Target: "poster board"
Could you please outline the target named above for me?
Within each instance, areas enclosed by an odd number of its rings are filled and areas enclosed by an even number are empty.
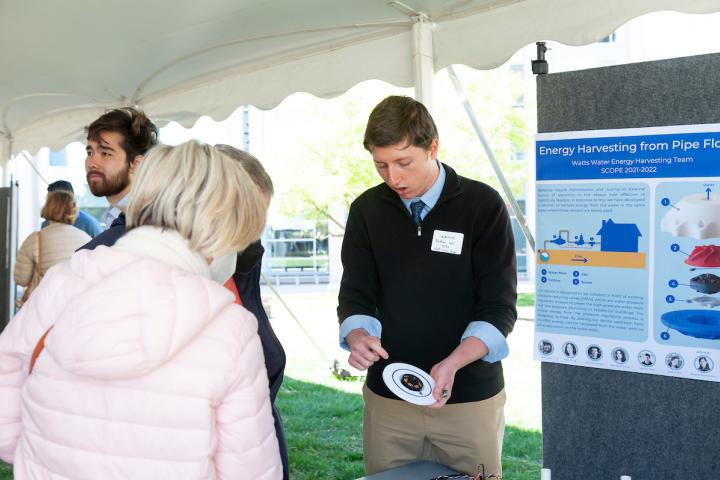
[[[633,480],[654,480],[660,478],[716,478],[720,467],[720,457],[714,454],[712,447],[720,442],[720,432],[714,427],[720,388],[717,383],[658,375],[646,375],[628,371],[596,368],[583,368],[557,363],[543,362],[541,366],[543,421],[543,464],[552,470],[552,480],[599,479],[618,478],[623,474],[632,476]],[[720,123],[720,111],[717,101],[720,96],[720,54],[706,55],[538,76],[538,131],[542,133],[603,130]]]
[[[536,141],[537,203],[537,276],[535,358],[543,361],[720,382],[720,368],[714,368],[720,357],[720,124],[539,134]]]

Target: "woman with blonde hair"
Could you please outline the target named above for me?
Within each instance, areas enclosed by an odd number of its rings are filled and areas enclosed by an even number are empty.
[[[259,237],[265,223],[266,201],[241,164],[214,148],[191,140],[176,147],[158,146],[150,151],[138,170],[127,209],[128,232],[113,246],[80,251],[68,262],[50,271],[27,304],[0,335],[0,459],[13,463],[15,478],[192,479],[281,479],[282,471],[270,405],[267,377],[255,317],[234,302],[234,295],[221,285],[234,273],[236,255]]]
[[[72,193],[65,191],[54,191],[48,193],[45,204],[41,211],[41,216],[49,222],[48,226],[29,235],[22,244],[17,254],[14,272],[14,277],[16,284],[27,287],[19,304],[22,305],[50,267],[62,261],[70,258],[75,251],[89,241],[91,237],[83,231],[73,226],[78,214],[78,209]]]

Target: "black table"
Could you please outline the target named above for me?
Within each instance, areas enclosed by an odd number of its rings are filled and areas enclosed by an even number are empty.
[[[456,474],[459,473],[443,465],[428,461],[422,461],[410,464],[361,478],[356,480],[429,480],[437,476],[442,475]]]

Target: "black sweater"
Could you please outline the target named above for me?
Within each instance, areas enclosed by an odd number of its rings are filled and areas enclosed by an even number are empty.
[[[372,392],[388,398],[396,398],[383,383],[382,371],[389,362],[407,362],[429,372],[434,365],[445,358],[459,345],[462,334],[471,321],[489,322],[507,337],[516,321],[516,264],[511,223],[504,203],[496,191],[485,184],[459,176],[445,164],[446,180],[438,202],[421,223],[421,235],[397,194],[384,184],[369,189],[354,201],[350,209],[342,249],[344,271],[340,287],[338,314],[340,323],[353,314],[376,316],[382,325],[382,344],[391,357],[388,361],[380,360],[369,369],[367,383]],[[501,364],[478,360],[457,371],[450,403],[460,403],[487,399],[498,393],[504,386]],[[465,234],[460,255],[431,251],[431,245],[435,229]]]

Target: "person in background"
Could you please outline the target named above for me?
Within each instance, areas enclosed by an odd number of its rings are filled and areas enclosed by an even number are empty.
[[[286,358],[284,350],[271,325],[262,303],[260,285],[261,265],[264,249],[259,239],[237,256],[236,269],[234,274],[227,285],[231,290],[236,290],[242,305],[248,310],[255,315],[258,322],[258,333],[262,343],[266,369],[268,376],[275,428],[279,444],[285,480],[289,479],[289,467],[287,447],[282,421],[280,414],[275,406],[275,400],[282,384]],[[257,158],[248,153],[228,145],[215,145],[219,151],[238,161],[259,188],[268,206],[274,193],[272,180]]]
[[[127,209],[127,232],[114,246],[78,251],[69,261],[52,268],[28,302],[0,335],[0,459],[13,464],[15,478],[170,479],[229,479],[281,480],[282,467],[274,428],[262,348],[254,316],[235,302],[232,293],[221,285],[235,272],[237,254],[261,236],[268,207],[261,193],[239,162],[211,147],[191,140],[176,147],[162,146],[153,149],[139,167]]]
[[[125,216],[123,212],[129,200],[128,195],[136,172],[144,157],[151,148],[158,144],[158,129],[142,111],[128,107],[110,110],[98,118],[87,127],[87,138],[85,167],[87,180],[90,191],[96,196],[105,196],[111,207],[105,212],[104,220],[107,230],[93,239],[85,248],[92,249],[100,245],[113,244],[125,232]]]
[[[501,196],[488,185],[460,176],[451,168],[438,160],[439,140],[436,124],[423,104],[409,97],[390,96],[378,104],[369,115],[363,143],[384,183],[365,191],[350,206],[341,252],[343,270],[338,299],[341,345],[350,351],[349,364],[361,370],[369,369],[363,395],[365,401],[363,435],[366,474],[370,474],[420,460],[433,460],[474,476],[480,463],[488,474],[500,475],[504,425],[505,390],[501,360],[509,354],[506,338],[516,322],[516,267],[513,235],[509,215]],[[436,403],[420,408],[398,399],[384,383],[382,370],[391,362],[408,363],[430,373],[437,386],[431,391]]]
[[[100,234],[103,230],[99,222],[92,216],[78,208],[78,214],[73,226],[84,231],[92,238]],[[63,180],[58,180],[48,185],[47,190],[48,192],[59,191],[65,191],[71,193],[74,197],[74,190],[72,185],[69,181]],[[49,224],[47,220],[42,223],[42,228],[45,228]]]
[[[69,259],[76,250],[90,240],[90,236],[82,230],[73,226],[76,219],[78,210],[72,193],[64,190],[48,192],[46,202],[41,211],[41,216],[49,223],[46,227],[32,233],[24,240],[17,254],[14,270],[14,279],[17,285],[26,287],[26,292],[22,297],[26,299],[49,269],[61,261]],[[22,306],[22,300],[17,306]]]

